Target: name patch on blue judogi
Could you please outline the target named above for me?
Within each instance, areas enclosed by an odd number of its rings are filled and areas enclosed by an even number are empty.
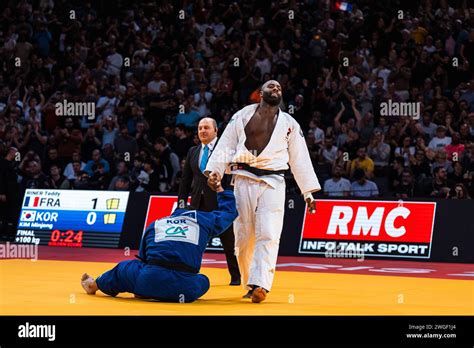
[[[175,217],[168,217],[155,221],[155,243],[172,240],[173,241],[178,241],[191,243],[199,246],[199,237],[200,229],[196,219],[189,216],[184,216],[180,215]]]

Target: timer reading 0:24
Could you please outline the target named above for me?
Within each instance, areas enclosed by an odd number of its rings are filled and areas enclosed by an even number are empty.
[[[69,230],[64,232],[57,229],[52,231],[48,245],[51,246],[56,246],[77,247],[82,247],[83,231],[77,231]]]

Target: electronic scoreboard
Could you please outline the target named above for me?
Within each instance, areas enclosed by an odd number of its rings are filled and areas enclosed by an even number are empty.
[[[118,247],[129,196],[129,192],[115,191],[50,190],[27,189],[24,197],[17,229],[16,242],[20,243],[35,244],[62,247],[101,247],[114,248]]]

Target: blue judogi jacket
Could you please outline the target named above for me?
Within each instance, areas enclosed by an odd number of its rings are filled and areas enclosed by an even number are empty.
[[[203,212],[195,210],[176,209],[172,215],[157,220],[150,224],[143,235],[139,252],[139,257],[143,262],[148,263],[156,261],[174,264],[183,264],[198,272],[201,266],[203,255],[209,240],[213,237],[223,233],[233,222],[238,215],[234,194],[230,189],[222,192],[217,193],[218,209],[211,212]]]

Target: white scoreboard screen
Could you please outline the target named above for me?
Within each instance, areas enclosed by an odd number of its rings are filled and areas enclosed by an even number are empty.
[[[113,191],[50,190],[28,189],[24,196],[17,230],[16,243],[36,244],[63,247],[105,247],[114,248],[118,247],[129,196],[129,192]]]

